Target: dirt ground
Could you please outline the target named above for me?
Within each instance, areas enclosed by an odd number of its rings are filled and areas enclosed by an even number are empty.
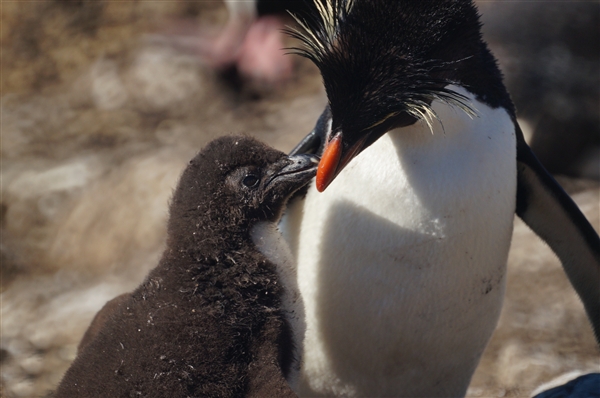
[[[75,355],[77,345],[92,317],[108,299],[137,286],[157,262],[163,248],[168,199],[186,162],[208,141],[222,134],[246,133],[287,152],[310,130],[326,103],[318,72],[307,60],[296,59],[293,80],[276,87],[236,86],[202,64],[196,56],[176,50],[159,39],[164,27],[173,21],[189,20],[218,25],[227,16],[220,2],[120,2],[55,0],[43,2],[16,2],[0,4],[2,58],[0,127],[1,181],[1,304],[1,397],[41,397],[56,386]],[[527,397],[540,384],[569,371],[600,371],[600,354],[580,303],[552,252],[517,219],[509,261],[507,295],[499,326],[472,381],[468,397]],[[597,230],[600,226],[600,189],[597,181],[562,178],[562,182]]]

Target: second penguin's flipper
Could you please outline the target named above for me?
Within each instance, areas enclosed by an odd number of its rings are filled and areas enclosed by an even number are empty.
[[[519,128],[517,126],[517,215],[540,237],[545,241],[561,261],[566,274],[582,301],[595,333],[596,340],[600,345],[600,237],[570,197],[544,168],[527,145]]]
[[[533,398],[600,398],[600,373],[591,373],[582,375],[564,384],[547,389],[534,395]]]
[[[332,115],[329,106],[327,106],[319,118],[313,130],[305,137],[296,146],[289,154],[291,156],[299,154],[319,154],[322,152],[325,141],[328,134],[331,129],[331,121]]]

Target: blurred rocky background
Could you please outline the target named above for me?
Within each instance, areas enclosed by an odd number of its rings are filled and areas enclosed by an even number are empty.
[[[530,144],[546,168],[554,174],[564,174],[577,177],[600,179],[600,3],[579,0],[518,2],[500,1],[480,1],[479,8],[483,15],[485,36],[498,58],[521,119],[525,121],[530,134]]]
[[[0,197],[1,323],[1,397],[41,397],[56,385],[76,354],[76,346],[92,318],[107,300],[138,285],[162,252],[168,199],[186,162],[209,140],[223,134],[244,132],[287,152],[309,131],[326,103],[318,72],[309,62],[293,56],[293,74],[288,79],[267,84],[238,77],[233,70],[214,70],[196,54],[174,45],[169,32],[174,25],[222,27],[229,16],[222,2],[180,2],[77,0],[49,0],[36,2],[9,2],[0,4],[2,60],[0,125],[1,183]],[[599,3],[563,2],[559,3],[481,2],[486,37],[499,59],[530,140],[544,162],[558,177],[597,229],[600,223],[599,156]],[[559,261],[518,219],[510,256],[506,304],[498,328],[468,391],[471,397],[528,396],[535,387],[567,371],[600,371],[599,354],[581,304],[563,274]]]

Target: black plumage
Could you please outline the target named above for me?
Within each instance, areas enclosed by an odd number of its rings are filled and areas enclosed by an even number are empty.
[[[56,397],[185,397],[296,396],[285,381],[294,363],[292,333],[281,302],[284,289],[274,265],[252,243],[251,228],[259,222],[278,220],[290,195],[314,177],[316,163],[310,156],[289,157],[250,138],[240,137],[224,137],[212,142],[191,161],[182,176],[172,198],[168,228],[167,247],[158,265],[135,291],[111,301],[95,319],[77,357],[56,391]]]
[[[297,16],[302,29],[288,31],[304,43],[304,48],[297,48],[293,51],[312,60],[320,70],[331,108],[332,120],[332,133],[342,129],[349,145],[369,132],[366,147],[392,128],[408,126],[420,119],[430,120],[437,116],[430,110],[433,99],[448,102],[467,112],[473,112],[463,96],[445,87],[452,84],[466,88],[480,100],[494,108],[501,106],[514,115],[514,108],[495,60],[481,36],[478,12],[472,1],[458,0],[423,1],[401,0],[394,1],[380,0],[314,0],[321,7],[319,12],[310,10]]]
[[[313,7],[312,0],[256,0],[256,4],[257,14],[260,16],[274,14],[285,14],[290,13],[295,14],[308,12]]]
[[[533,398],[600,398],[600,373],[591,373],[582,375],[566,383],[549,389],[536,394]]]

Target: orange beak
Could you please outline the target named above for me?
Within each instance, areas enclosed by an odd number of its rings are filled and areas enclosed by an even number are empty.
[[[327,145],[321,157],[317,171],[316,180],[316,187],[319,192],[323,192],[326,188],[333,180],[335,178],[342,151],[342,135],[340,131],[333,137]]]
[[[316,178],[316,187],[319,192],[323,192],[341,171],[362,149],[367,137],[365,136],[353,145],[343,157],[342,154],[343,150],[342,139],[342,132],[338,132],[329,142],[325,148],[318,166]]]

